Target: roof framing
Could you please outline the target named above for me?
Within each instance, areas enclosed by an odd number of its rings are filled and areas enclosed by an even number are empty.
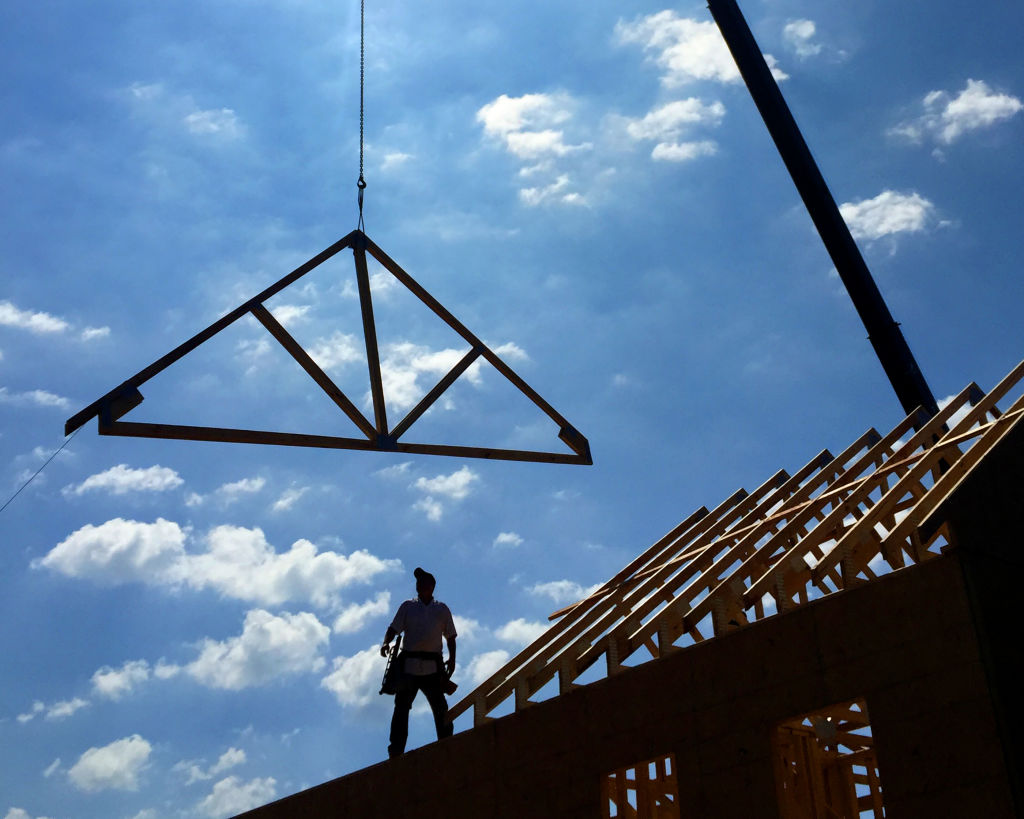
[[[517,710],[528,706],[540,689],[557,679],[557,694],[571,690],[583,674],[603,660],[607,676],[622,671],[626,663],[660,657],[828,594],[868,582],[882,574],[931,559],[953,545],[954,534],[940,513],[941,504],[978,463],[1024,416],[1024,361],[987,394],[972,382],[932,417],[919,408],[884,435],[871,428],[836,456],[824,449],[793,475],[781,470],[750,493],[741,488],[711,511],[702,506],[585,599],[550,615],[555,625],[449,710],[452,719],[473,708],[475,725],[484,722],[511,697]],[[997,403],[1012,398],[1005,412]]]

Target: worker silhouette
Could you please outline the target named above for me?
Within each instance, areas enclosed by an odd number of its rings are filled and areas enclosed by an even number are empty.
[[[414,570],[417,597],[402,602],[393,621],[387,630],[380,650],[382,656],[387,656],[390,642],[396,635],[404,633],[404,645],[397,658],[402,681],[395,695],[395,702],[390,731],[388,757],[398,757],[404,752],[407,739],[410,709],[418,691],[423,691],[432,710],[438,739],[453,735],[453,728],[447,717],[448,706],[444,694],[455,667],[457,633],[450,610],[445,604],[432,598],[436,583],[434,576],[419,567]],[[442,652],[442,636],[447,643],[448,661],[443,663]]]

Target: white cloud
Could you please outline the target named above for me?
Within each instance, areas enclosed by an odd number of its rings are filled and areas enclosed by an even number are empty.
[[[481,684],[504,666],[510,658],[509,652],[500,649],[477,655],[471,660],[466,672],[469,676],[474,686]]]
[[[109,327],[105,326],[101,327],[87,327],[82,331],[80,336],[82,341],[91,341],[96,339],[109,337],[111,331]]]
[[[48,707],[45,716],[46,720],[54,720],[67,718],[88,705],[87,701],[77,697],[70,700],[57,702]]]
[[[0,402],[16,406],[24,406],[53,407],[61,409],[69,409],[71,405],[68,399],[45,390],[36,389],[20,393],[9,393],[6,387],[0,387]]]
[[[429,521],[436,522],[443,518],[444,506],[432,497],[427,497],[416,501],[413,505],[413,509],[424,512]]]
[[[477,121],[482,123],[486,133],[493,136],[504,137],[509,134],[523,131],[527,129],[546,128],[566,121],[571,118],[570,100],[566,94],[526,94],[520,97],[512,97],[502,94],[496,99],[480,108],[476,115]]]
[[[550,185],[519,189],[520,200],[523,204],[534,207],[550,202],[560,202],[566,204],[585,204],[586,200],[575,192],[568,192],[569,178],[568,174],[561,174]]]
[[[325,663],[320,650],[328,642],[330,630],[311,613],[274,615],[264,610],[257,609],[247,612],[242,634],[224,641],[204,640],[201,645],[200,656],[184,670],[201,683],[214,688],[237,690],[266,683],[279,676],[320,670]]]
[[[276,512],[282,512],[290,510],[306,493],[310,487],[293,488],[286,489],[281,496],[271,505],[271,511]]]
[[[331,551],[319,552],[314,544],[304,539],[297,540],[287,552],[277,553],[267,541],[262,530],[223,525],[210,530],[203,540],[204,552],[187,553],[184,546],[192,533],[162,518],[151,524],[115,518],[99,526],[85,525],[59,544],[35,564],[71,576],[112,583],[142,582],[152,585],[174,587],[187,586],[197,590],[213,589],[230,598],[268,605],[279,605],[291,600],[304,600],[322,607],[334,603],[338,592],[349,585],[370,582],[378,574],[400,567],[399,560],[381,559],[361,549],[348,556]]]
[[[652,110],[642,118],[628,121],[627,132],[634,140],[653,140],[661,142],[676,139],[685,130],[696,125],[718,125],[724,116],[726,107],[718,100],[708,105],[695,96],[686,99],[673,101]]]
[[[322,686],[335,695],[340,705],[348,707],[364,707],[378,700],[379,683],[384,671],[384,660],[380,657],[378,645],[357,653],[351,657],[339,656],[334,659],[331,672],[321,682]]]
[[[557,604],[571,603],[582,600],[602,585],[597,584],[588,588],[583,587],[578,583],[568,580],[561,580],[539,583],[527,589],[529,593],[539,596],[547,597]]]
[[[916,143],[923,142],[925,138],[930,138],[943,145],[949,145],[969,132],[991,127],[1016,115],[1024,108],[1024,103],[1018,98],[1009,94],[993,91],[984,81],[968,79],[965,87],[956,97],[945,91],[932,91],[925,96],[922,102],[924,113],[917,118],[901,123],[890,130],[890,134],[906,138]]]
[[[471,493],[473,485],[479,480],[479,476],[468,467],[464,466],[449,475],[440,474],[432,478],[419,477],[414,484],[414,487],[432,495],[441,495],[454,500],[462,500]]]
[[[328,371],[338,370],[349,364],[365,361],[365,351],[361,349],[355,336],[337,331],[329,337],[318,339],[308,350],[310,356],[323,370]]]
[[[25,310],[19,308],[9,301],[0,301],[0,326],[7,326],[27,330],[36,334],[59,333],[68,329],[70,325],[63,319],[44,312]]]
[[[63,494],[79,496],[90,491],[107,491],[114,495],[123,495],[133,492],[158,492],[172,490],[185,483],[175,470],[157,465],[143,469],[133,469],[124,464],[120,464],[103,472],[92,475],[76,486],[65,487]]]
[[[361,549],[348,556],[331,551],[319,552],[314,544],[304,539],[296,541],[288,552],[276,553],[261,530],[226,525],[213,528],[206,538],[207,552],[190,556],[182,567],[185,582],[196,588],[213,588],[232,598],[256,602],[266,605],[279,605],[290,600],[305,600],[321,607],[330,604],[340,589],[358,583],[368,583],[378,574],[398,568],[401,562],[395,560],[383,560]]]
[[[850,228],[852,234],[857,238],[873,240],[903,232],[919,232],[925,230],[934,219],[934,204],[916,193],[902,194],[887,189],[875,198],[840,204],[840,212]]]
[[[494,633],[500,639],[524,647],[533,642],[547,630],[549,624],[528,621],[523,618],[517,618],[500,627]]]
[[[186,786],[202,781],[207,781],[222,773],[246,762],[247,756],[243,750],[232,747],[223,753],[216,763],[205,771],[197,762],[178,762],[172,770],[183,772],[187,775]]]
[[[124,695],[132,693],[135,688],[144,683],[150,678],[150,670],[149,665],[145,660],[127,661],[120,669],[115,669],[108,666],[101,668],[94,673],[92,678],[93,690],[99,696],[114,700],[120,700]]]
[[[81,790],[92,792],[108,788],[121,790],[136,791],[139,785],[139,776],[146,766],[151,752],[151,744],[136,734],[113,742],[104,747],[93,747],[84,752],[68,773],[69,778],[73,784]]]
[[[564,141],[563,131],[551,130],[542,131],[522,131],[509,133],[505,137],[506,147],[509,152],[521,159],[536,160],[546,155],[563,156],[573,151],[592,149],[592,143],[582,143],[578,145],[567,145]]]
[[[61,770],[61,760],[58,756],[43,772],[44,778],[50,778]]]
[[[703,156],[710,156],[717,153],[717,145],[714,141],[704,140],[693,142],[678,142],[658,143],[652,150],[651,156],[653,160],[679,162],[688,161]]]
[[[391,479],[403,477],[408,474],[409,470],[412,465],[412,461],[407,461],[377,470],[373,474],[382,478]]]
[[[83,577],[115,583],[136,581],[167,582],[167,578],[185,558],[184,547],[186,533],[176,523],[160,518],[151,524],[116,518],[97,526],[89,524],[77,530],[51,550],[38,564],[72,577]]]
[[[386,591],[377,594],[375,598],[360,604],[352,604],[343,609],[333,623],[333,632],[339,634],[355,633],[363,629],[371,619],[388,614],[390,607],[390,593]]]
[[[223,484],[215,492],[230,501],[236,499],[241,495],[259,492],[265,486],[266,480],[262,477],[257,477],[253,478],[244,478],[237,481]]]
[[[516,547],[522,544],[523,538],[515,532],[500,532],[495,538],[492,545],[497,548],[502,547]]]
[[[226,139],[235,139],[241,136],[244,130],[235,112],[227,107],[218,109],[199,110],[191,112],[184,117],[184,122],[187,130],[191,133],[199,135],[208,135]]]
[[[543,169],[556,177],[556,181],[546,186],[522,189],[519,193],[520,201],[529,206],[535,206],[545,202],[559,202],[565,204],[582,204],[586,199],[577,191],[571,191],[569,174],[555,172],[555,161],[574,153],[590,151],[594,144],[587,142],[568,144],[563,126],[571,120],[575,101],[565,93],[551,94],[526,94],[520,97],[501,95],[478,110],[476,118],[483,126],[486,135],[499,141],[509,153],[523,161],[535,164],[520,170],[521,175]]]
[[[466,642],[475,640],[486,631],[479,621],[473,618],[464,617],[460,615],[453,615],[453,620],[458,638],[460,642]]]
[[[230,776],[216,783],[211,793],[198,803],[197,810],[210,819],[222,819],[242,813],[272,801],[276,795],[276,780],[272,778],[254,779],[246,783],[236,776]]]
[[[311,308],[311,305],[296,305],[284,304],[273,308],[271,312],[280,324],[285,325],[298,323],[304,319]]]
[[[638,18],[630,23],[618,21],[615,31],[619,43],[640,45],[662,71],[661,82],[667,88],[675,88],[699,80],[723,82],[738,82],[741,76],[716,25],[712,22],[679,17],[674,10],[665,10],[654,14]],[[766,54],[765,59],[777,81],[788,76],[778,68],[774,57]]]
[[[783,38],[787,45],[802,59],[818,55],[821,51],[823,46],[813,41],[816,33],[816,24],[807,18],[788,21],[783,30]]]
[[[443,513],[443,505],[437,496],[453,501],[461,501],[471,493],[474,486],[479,480],[479,476],[468,467],[464,466],[457,471],[447,475],[442,474],[431,478],[420,477],[413,483],[413,488],[425,493],[426,497],[417,502],[413,507],[425,512],[430,520],[439,520]]]

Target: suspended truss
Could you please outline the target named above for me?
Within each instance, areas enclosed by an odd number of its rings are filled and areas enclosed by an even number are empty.
[[[373,242],[358,228],[115,388],[66,421],[65,434],[70,434],[95,416],[98,420],[98,432],[104,435],[364,450],[569,464],[592,464],[588,441],[509,366]],[[365,436],[356,438],[199,426],[128,422],[118,420],[143,402],[140,386],[245,315],[253,315]],[[369,420],[266,308],[265,302],[347,247],[353,250],[365,342],[374,421]],[[548,452],[405,442],[402,438],[412,426],[478,358],[488,362],[558,426],[558,437],[572,452]],[[367,253],[471,346],[468,352],[394,427],[389,427],[366,258]]]
[[[657,658],[831,593],[865,583],[884,573],[928,560],[952,544],[953,535],[945,521],[932,515],[955,486],[1024,416],[1024,361],[987,395],[972,383],[931,418],[919,409],[884,436],[871,428],[838,455],[823,451],[793,475],[781,470],[752,492],[740,489],[712,511],[701,507],[588,597],[550,616],[557,623],[450,710],[452,720],[472,707],[478,725],[512,697],[517,710],[528,706],[540,690],[557,679],[557,694],[571,690],[587,670],[616,674],[627,664]],[[1011,398],[1013,403],[1003,412],[996,402]]]

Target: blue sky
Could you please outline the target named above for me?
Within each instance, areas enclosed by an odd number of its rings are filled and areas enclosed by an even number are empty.
[[[844,445],[869,427],[890,428],[901,410],[759,117],[702,4],[585,2],[499,4],[370,2],[367,17],[366,232],[590,439],[595,465],[582,467],[98,437],[91,423],[0,516],[0,815],[3,819],[224,817],[383,759],[391,699],[376,695],[383,663],[374,651],[418,564],[438,576],[437,594],[458,616],[460,695],[538,633],[548,614],[602,581],[693,510]],[[0,13],[0,181],[3,215],[0,303],[0,480],[6,501],[61,443],[64,419],[354,228],[358,150],[358,5],[291,0],[156,3],[52,1],[6,5]],[[892,310],[940,401],[973,380],[987,390],[1024,355],[1021,206],[1024,67],[1017,57],[1024,7],[1006,3],[749,0],[742,7]],[[130,419],[351,435],[348,423],[255,322],[241,321],[150,382]],[[367,394],[350,252],[345,251],[268,305],[356,401]],[[557,449],[554,427],[491,369],[467,375],[410,434],[411,441]],[[459,340],[375,268],[375,299],[389,400],[408,408],[458,359]],[[410,746],[430,740],[429,715],[415,712]]]

